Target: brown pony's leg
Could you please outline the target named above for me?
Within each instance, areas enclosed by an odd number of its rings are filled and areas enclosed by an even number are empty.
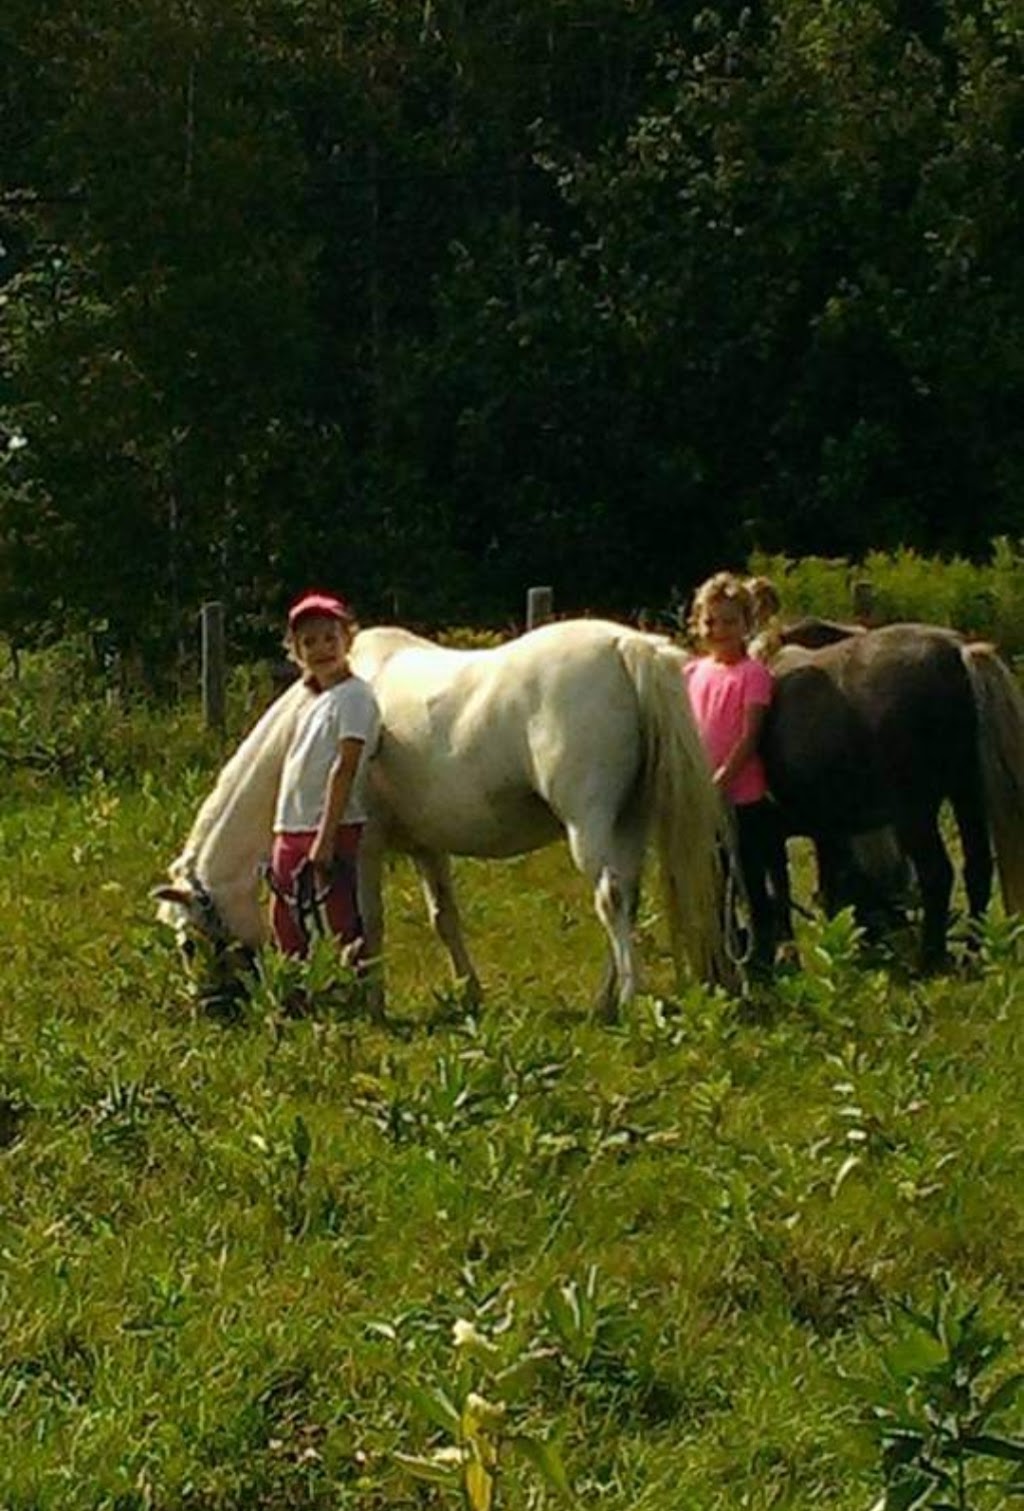
[[[792,900],[785,826],[779,810],[773,805],[770,811],[768,842],[768,877],[775,918],[776,940],[780,942],[792,941],[794,937],[792,918]]]
[[[858,862],[849,835],[818,835],[814,840],[818,878],[818,902],[827,916],[832,917],[845,907],[852,907],[858,924],[864,929],[868,938],[877,939],[884,931],[879,917],[884,896],[874,877],[868,875]]]
[[[980,781],[953,793],[952,802],[963,851],[964,877],[970,919],[975,924],[984,914],[990,901],[994,869],[987,816]]]
[[[841,909],[845,901],[842,888],[843,846],[834,836],[816,835],[814,839],[818,884],[818,897],[820,905],[826,914],[831,917]]]
[[[941,967],[946,960],[946,940],[949,918],[949,906],[953,881],[953,869],[941,839],[936,808],[901,816],[895,825],[897,834],[916,871],[922,904],[921,965],[925,971]]]

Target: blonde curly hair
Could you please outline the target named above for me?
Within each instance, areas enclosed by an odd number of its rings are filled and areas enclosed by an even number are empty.
[[[752,576],[746,580],[745,585],[752,598],[754,621],[759,629],[781,613],[781,597],[775,582],[766,576]]]
[[[735,605],[740,609],[748,633],[754,628],[754,600],[747,585],[737,574],[727,571],[720,571],[710,577],[698,587],[693,597],[688,624],[689,635],[698,643],[705,641],[707,614],[712,604],[725,601]]]

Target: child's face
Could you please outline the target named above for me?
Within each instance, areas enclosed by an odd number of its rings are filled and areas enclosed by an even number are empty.
[[[702,618],[702,634],[711,655],[718,657],[737,655],[744,649],[747,635],[747,624],[744,612],[740,604],[725,598],[713,599],[705,608]]]
[[[300,620],[293,633],[294,652],[305,674],[314,677],[321,687],[329,686],[347,673],[347,656],[350,640],[349,630],[341,621],[329,616],[310,615]]]

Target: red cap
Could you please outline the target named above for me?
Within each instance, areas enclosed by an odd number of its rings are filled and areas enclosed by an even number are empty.
[[[318,615],[336,619],[344,623],[350,622],[352,618],[351,610],[344,602],[333,595],[317,591],[311,591],[300,596],[290,607],[287,621],[289,629],[294,629],[299,620],[307,616]]]

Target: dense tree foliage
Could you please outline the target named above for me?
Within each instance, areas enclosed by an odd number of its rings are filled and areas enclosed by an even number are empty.
[[[315,579],[350,590],[366,614],[417,618],[515,615],[528,581],[553,581],[561,604],[630,608],[751,549],[860,553],[874,544],[977,551],[996,533],[1020,534],[1024,460],[1024,16],[1018,0],[797,0],[710,9],[662,0],[356,0],[342,8],[325,0],[10,0],[0,20],[0,137],[5,145],[0,223],[0,625],[14,638],[83,624],[157,662],[171,654],[202,597],[226,598],[236,626],[260,629],[294,587]]]

